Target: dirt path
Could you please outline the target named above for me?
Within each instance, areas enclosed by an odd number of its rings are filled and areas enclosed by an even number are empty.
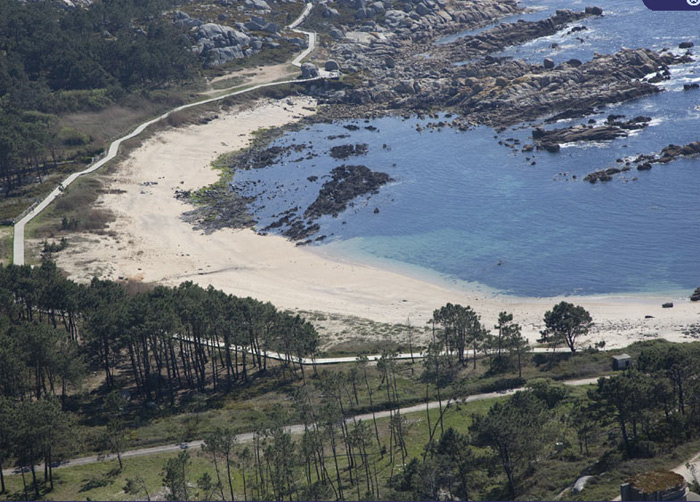
[[[25,226],[51,204],[54,200],[60,196],[65,189],[80,177],[95,172],[115,157],[122,143],[141,134],[149,126],[166,118],[176,112],[210,103],[230,97],[236,96],[262,88],[285,84],[307,82],[322,79],[324,75],[318,77],[302,79],[291,79],[278,82],[262,82],[248,88],[227,93],[211,98],[177,107],[153,119],[140,124],[134,131],[114,141],[109,147],[107,154],[85,170],[71,174],[43,200],[34,206],[15,223],[14,228],[13,255],[13,263],[17,265],[25,265]],[[316,34],[295,29],[306,19],[313,7],[313,3],[307,3],[303,13],[288,27],[294,31],[306,34],[308,38],[308,47],[290,63],[295,66],[301,66],[301,60],[313,51],[316,46]]]

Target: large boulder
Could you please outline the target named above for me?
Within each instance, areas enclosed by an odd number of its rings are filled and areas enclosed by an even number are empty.
[[[413,79],[404,79],[399,81],[398,85],[395,86],[393,90],[400,94],[408,94],[412,95],[416,93],[415,82]]]
[[[324,10],[323,10],[322,15],[325,19],[326,18],[336,19],[340,17],[339,11],[335,9],[328,6],[324,4],[323,6]]]
[[[241,59],[246,57],[246,53],[239,47],[224,47],[220,48],[214,48],[206,52],[207,61],[207,65],[212,66],[219,66],[235,59]]]
[[[247,31],[262,31],[266,25],[258,22],[252,19],[247,22],[244,25]]]
[[[205,49],[235,46],[245,46],[249,44],[250,40],[249,36],[232,28],[212,23],[208,23],[199,26],[194,35],[195,41]]]
[[[374,12],[378,14],[382,14],[385,13],[386,9],[385,5],[381,2],[377,1],[379,2],[376,2],[372,3],[371,7],[374,11]]]
[[[339,66],[337,62],[333,60],[329,60],[324,64],[324,69],[327,71],[337,71],[339,70]]]
[[[550,58],[545,58],[543,64],[544,68],[547,69],[551,69],[555,67],[555,62]]]
[[[264,31],[273,35],[278,33],[280,28],[278,24],[274,23],[269,23],[264,27]]]
[[[302,78],[315,78],[319,76],[318,68],[314,64],[310,63],[305,63],[301,65]]]
[[[430,13],[431,11],[425,4],[421,3],[417,5],[416,10],[417,14],[420,16],[424,16]]]
[[[367,19],[372,17],[374,16],[374,12],[372,9],[368,8],[360,8],[356,11],[355,16],[355,18],[359,20]]]
[[[337,28],[334,27],[329,30],[329,35],[335,40],[339,41],[345,38],[345,34],[344,33],[341,29]]]
[[[244,5],[249,8],[262,11],[269,11],[270,7],[265,0],[245,0]]]
[[[193,48],[194,52],[206,58],[208,66],[217,66],[235,59],[240,59],[248,56],[253,53],[253,49],[249,48],[252,39],[249,36],[230,27],[211,23],[207,23],[198,27],[194,34],[196,44]]]

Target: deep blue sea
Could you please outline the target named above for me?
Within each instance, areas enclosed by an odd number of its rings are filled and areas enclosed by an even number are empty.
[[[353,206],[336,218],[322,217],[320,235],[329,235],[319,250],[365,262],[379,262],[440,275],[445,278],[472,283],[517,296],[546,296],[579,294],[639,294],[691,290],[700,285],[700,158],[682,160],[644,172],[630,171],[605,184],[591,185],[581,179],[594,170],[615,166],[616,159],[657,152],[670,143],[683,144],[700,139],[700,91],[682,91],[683,84],[700,80],[700,64],[693,63],[674,68],[672,80],[662,85],[667,92],[606,109],[599,115],[548,126],[557,127],[594,118],[603,122],[609,113],[652,116],[652,126],[615,142],[566,146],[558,155],[544,152],[522,153],[497,143],[513,137],[529,144],[532,127],[515,127],[499,134],[484,126],[464,133],[450,128],[417,131],[420,119],[384,118],[367,122],[361,120],[318,125],[283,136],[275,144],[308,144],[308,151],[292,154],[266,169],[237,172],[234,180],[238,188],[260,197],[253,207],[261,228],[276,219],[273,215],[295,206],[305,209],[315,198],[331,169],[342,164],[362,164],[391,175],[396,181],[382,188],[376,196],[358,198]],[[590,60],[595,52],[612,53],[623,47],[677,48],[681,41],[700,43],[700,13],[651,13],[640,0],[606,0],[599,2],[606,16],[575,23],[589,28],[571,35],[559,34],[506,50],[503,54],[539,63],[545,56],[560,62],[573,58]],[[582,9],[595,3],[574,0],[546,2],[527,0],[521,3],[534,10],[522,17],[530,19],[544,18],[558,8]],[[337,162],[328,155],[331,146],[361,142],[369,145],[369,154]],[[358,125],[360,129],[351,133],[343,125]],[[320,177],[314,183],[307,180],[311,175]],[[328,139],[346,133],[350,137]]]

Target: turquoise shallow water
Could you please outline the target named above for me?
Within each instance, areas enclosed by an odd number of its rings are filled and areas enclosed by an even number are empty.
[[[417,132],[418,119],[385,118],[369,122],[353,121],[361,129],[351,132],[343,127],[349,123],[321,124],[281,137],[276,144],[307,144],[307,151],[290,155],[267,169],[238,172],[234,182],[248,194],[259,195],[253,207],[262,227],[276,219],[273,215],[295,206],[305,208],[313,201],[329,170],[343,163],[328,156],[331,146],[352,143],[368,143],[369,154],[345,160],[388,173],[396,180],[369,198],[361,198],[337,218],[323,217],[319,234],[330,236],[321,249],[358,259],[410,265],[519,296],[549,296],[565,294],[641,293],[695,289],[700,283],[700,159],[686,159],[645,172],[630,171],[605,184],[590,185],[581,180],[590,171],[615,165],[616,158],[658,151],[670,143],[683,144],[700,139],[700,92],[682,92],[683,83],[700,80],[700,66],[692,64],[676,69],[665,93],[607,109],[594,119],[603,120],[609,113],[652,116],[653,126],[613,143],[567,147],[557,154],[542,153],[522,154],[497,143],[510,137],[528,143],[531,128],[517,128],[498,134],[486,127],[464,132],[448,129]],[[648,13],[640,2],[611,0],[602,19],[589,20],[590,30],[574,34],[585,40],[570,43],[561,34],[504,53],[535,61],[545,57],[590,59],[594,52],[613,52],[623,46],[675,46],[686,39],[700,42],[700,21],[687,14]],[[542,14],[565,5],[561,2],[527,2]],[[585,2],[565,2],[571,8],[584,8]],[[552,39],[560,38],[560,49],[550,49]],[[328,139],[346,133],[351,137]]]

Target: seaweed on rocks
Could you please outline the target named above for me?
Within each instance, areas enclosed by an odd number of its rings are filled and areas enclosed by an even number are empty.
[[[363,155],[367,154],[368,150],[368,144],[357,144],[355,145],[349,144],[345,145],[333,146],[330,151],[330,155],[335,159],[346,159],[351,156],[356,156]]]
[[[282,235],[292,240],[299,241],[298,245],[309,244],[313,241],[307,239],[319,231],[321,226],[315,221],[326,214],[336,217],[350,205],[352,200],[358,197],[369,194],[375,194],[380,187],[393,180],[387,173],[375,172],[362,165],[343,165],[332,170],[330,174],[330,179],[323,184],[314,202],[304,211],[303,215],[298,214],[299,208],[295,207],[278,214],[276,220],[261,230],[265,232],[279,228]]]
[[[375,172],[363,165],[343,165],[331,170],[331,179],[323,185],[316,200],[307,208],[304,214],[306,218],[316,219],[324,215],[331,215],[336,216],[346,209],[348,202],[359,196],[377,193],[378,188],[394,180],[388,174],[381,172]]]

